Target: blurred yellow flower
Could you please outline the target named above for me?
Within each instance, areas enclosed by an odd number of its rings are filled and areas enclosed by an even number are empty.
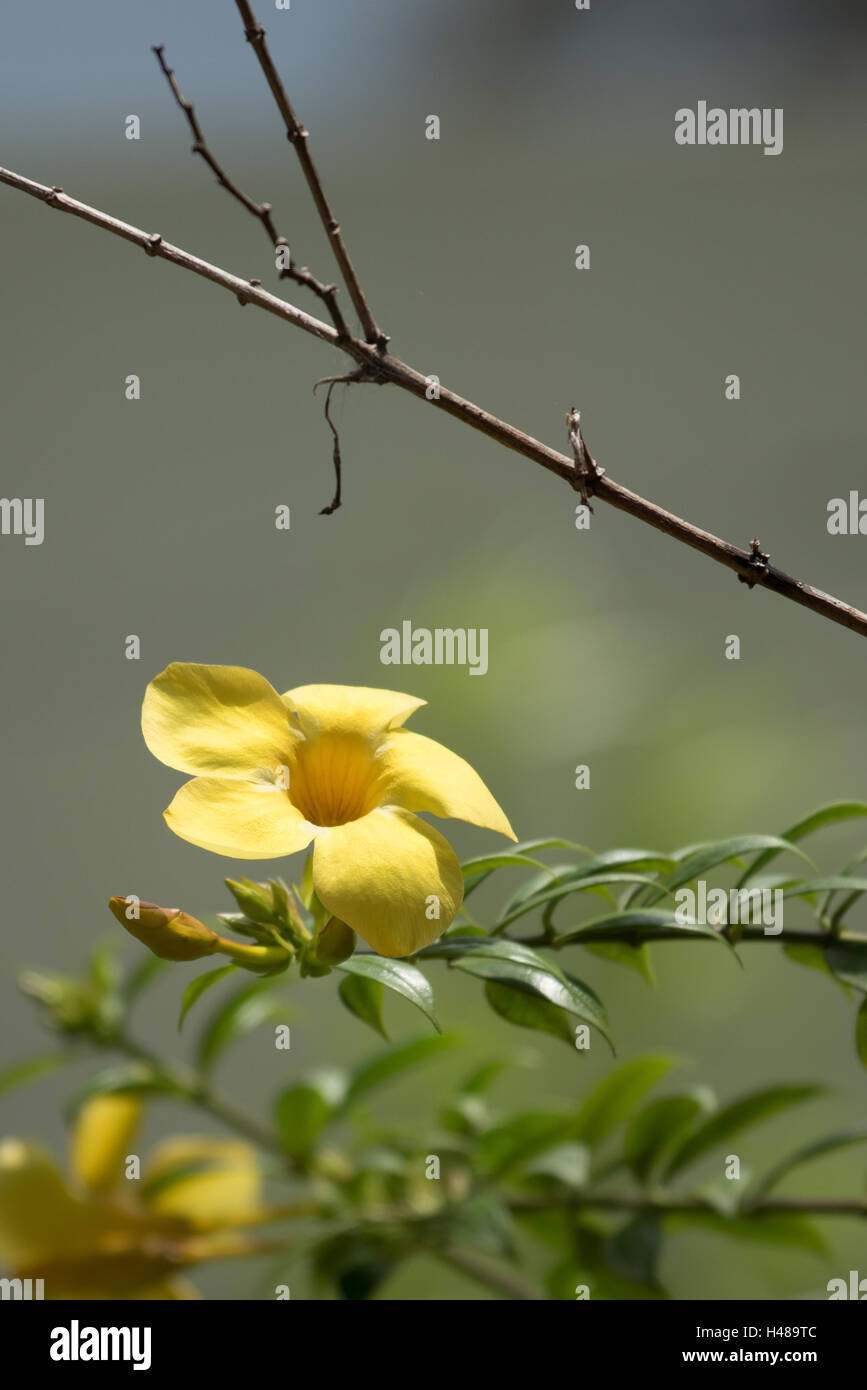
[[[175,1137],[158,1144],[138,1180],[124,1180],[124,1163],[141,1120],[142,1102],[129,1095],[115,1094],[96,1097],[81,1107],[71,1139],[71,1181],[67,1184],[50,1154],[38,1146],[13,1138],[0,1141],[0,1258],[13,1278],[43,1280],[45,1299],[185,1299],[199,1297],[194,1289],[177,1275],[186,1266],[229,1253],[245,1253],[234,1235],[234,1249],[217,1232],[261,1220],[261,1177],[254,1149],[242,1141],[197,1137]]]
[[[321,904],[383,956],[404,957],[434,940],[452,922],[462,902],[463,884],[458,860],[445,838],[414,813],[459,818],[516,839],[505,815],[475,771],[465,761],[435,741],[401,728],[406,720],[424,701],[404,694],[361,687],[310,684],[279,695],[265,678],[246,668],[173,663],[147,687],[141,724],[148,749],[167,765],[195,776],[181,788],[164,815],[175,834],[214,853],[245,859],[273,858],[298,852],[314,841],[313,884]]]

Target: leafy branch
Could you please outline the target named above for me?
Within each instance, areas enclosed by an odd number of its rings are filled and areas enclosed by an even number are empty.
[[[289,245],[274,226],[269,203],[256,204],[229,176],[209,148],[191,103],[186,102],[163,56],[163,46],[154,47],[158,60],[194,136],[193,151],[210,166],[221,185],[262,223],[278,255],[279,274],[311,289],[327,307],[333,323],[328,324],[263,289],[259,280],[245,280],[163,239],[66,195],[61,188],[45,186],[11,170],[0,167],[0,182],[141,247],[150,256],[168,261],[230,291],[242,305],[251,304],[341,350],[356,366],[339,381],[393,384],[563,479],[588,506],[593,497],[625,512],[733,571],[748,586],[768,589],[862,635],[867,635],[867,614],[777,568],[755,538],[745,550],[695,526],[613,480],[597,465],[582,436],[579,412],[572,408],[566,417],[571,456],[546,445],[441,384],[431,390],[431,379],[388,351],[388,339],[375,320],[309,148],[308,133],[295,112],[268,48],[265,32],[246,0],[235,0],[245,31],[277,106],[364,336],[352,335],[338,305],[335,286],[325,284],[285,255]],[[340,505],[340,445],[335,433],[333,452],[337,483],[334,499],[323,511],[330,514]]]

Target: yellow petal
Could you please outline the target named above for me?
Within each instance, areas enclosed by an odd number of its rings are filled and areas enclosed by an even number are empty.
[[[439,832],[405,810],[379,809],[358,820],[319,832],[315,845],[313,865],[314,886],[319,899],[330,912],[352,928],[379,954],[390,957],[406,956],[435,940],[450,924],[459,909],[464,891],[459,864],[449,844]]]
[[[247,668],[174,662],[150,683],[145,694],[142,712],[142,731],[149,750],[166,765],[184,772],[232,778],[252,777],[259,769],[271,775],[288,761],[289,751],[300,735],[290,727],[285,704],[266,678]]]
[[[124,1163],[140,1124],[143,1110],[141,1101],[137,1096],[119,1093],[94,1097],[82,1107],[77,1117],[71,1140],[71,1162],[73,1174],[82,1185],[95,1192],[105,1192],[118,1185],[123,1175]]]
[[[382,803],[400,806],[411,811],[426,811],[442,817],[454,817],[500,833],[513,840],[517,839],[504,813],[474,769],[464,760],[434,740],[405,730],[394,730],[380,747],[375,758],[381,780],[380,799]]]
[[[89,1211],[68,1190],[50,1154],[39,1147],[16,1139],[7,1139],[0,1143],[0,1258],[13,1270],[32,1269],[40,1276],[40,1266],[57,1254],[77,1252],[91,1244]]]
[[[399,727],[416,710],[427,702],[406,694],[373,688],[335,685],[307,685],[284,693],[282,699],[295,715],[304,734],[309,738],[321,733],[336,732],[361,735],[372,740],[387,729]]]
[[[180,837],[200,847],[225,856],[246,859],[269,859],[291,854],[306,847],[313,836],[313,828],[290,802],[287,791],[274,784],[242,782],[213,778],[196,778],[182,787],[164,814],[170,829]]]
[[[143,1181],[143,1191],[150,1210],[161,1215],[182,1219],[198,1230],[245,1224],[255,1220],[260,1209],[262,1184],[261,1169],[254,1149],[242,1141],[212,1139],[205,1136],[178,1136],[167,1140],[157,1146],[149,1161]],[[153,1187],[153,1196],[147,1197],[148,1187]]]

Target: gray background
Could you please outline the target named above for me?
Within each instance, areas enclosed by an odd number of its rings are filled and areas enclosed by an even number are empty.
[[[147,754],[137,715],[144,684],[172,659],[249,664],[282,689],[312,681],[394,685],[431,701],[412,724],[470,758],[524,837],[561,833],[600,849],[635,842],[662,848],[745,830],[778,831],[820,802],[864,793],[864,643],[852,634],[757,589],[628,518],[598,506],[589,534],[573,529],[574,495],[544,472],[395,390],[360,388],[335,403],[345,451],[345,507],[330,519],[316,514],[331,495],[330,439],[310,385],[344,364],[336,353],[187,274],[1,188],[3,495],[46,497],[46,543],[1,539],[5,928],[2,938],[2,1056],[7,1061],[45,1046],[31,1008],[14,987],[24,965],[77,969],[92,941],[114,932],[104,900],[129,891],[202,913],[224,907],[220,874],[241,870],[171,836],[160,817],[180,780]],[[863,484],[864,20],[846,3],[596,3],[582,15],[566,0],[467,3],[298,0],[282,15],[258,3],[370,299],[399,356],[551,444],[564,446],[563,411],[579,404],[591,449],[614,478],[736,543],[758,536],[780,566],[865,608],[864,538],[827,536],[826,502]],[[189,137],[149,50],[161,41],[220,158],[255,197],[270,199],[299,259],[327,279],[333,272],[296,166],[230,1],[5,5],[0,20],[0,161],[273,287],[273,263],[263,235],[189,154]],[[864,1076],[852,1054],[853,1007],[833,985],[793,965],[774,947],[746,948],[744,972],[720,952],[658,947],[656,991],[590,957],[573,962],[608,1002],[621,1056],[671,1049],[723,1095],[788,1078],[828,1080],[835,1090],[803,1119],[782,1120],[738,1150],[757,1167],[800,1138],[864,1118]],[[826,1260],[684,1235],[671,1242],[663,1273],[676,1297],[786,1297],[817,1290],[864,1255],[853,1223],[835,1224]],[[477,984],[431,972],[446,1018],[484,1055],[510,1051],[524,1063],[498,1093],[502,1106],[568,1101],[611,1064],[598,1052],[583,1068],[556,1040],[521,1034],[480,1011]],[[349,1063],[377,1047],[341,1009],[332,977],[296,990],[292,1057],[277,1063],[265,1034],[246,1040],[223,1069],[222,1082],[255,1108],[310,1063]],[[674,109],[698,102],[785,108],[785,149],[681,149],[673,143]],[[490,672],[380,666],[379,631],[408,617],[419,625],[489,628]],[[1,1128],[62,1146],[63,1076],[6,1098]],[[181,983],[198,967],[178,967],[140,1011],[141,1036],[170,1046]],[[384,1297],[478,1296],[471,1285],[416,1263],[385,1288]],[[388,1093],[379,1115],[423,1114],[451,1063]],[[851,1155],[804,1173],[802,1189],[861,1191],[863,1160]],[[198,1286],[229,1297],[257,1297],[253,1275],[236,1267],[206,1273]],[[815,844],[823,867],[837,867],[859,838],[838,830]],[[445,829],[462,855],[489,849],[492,836],[454,824]],[[150,1134],[179,1128],[177,1113],[157,1106]],[[591,763],[592,792],[573,790],[575,763]],[[412,1035],[417,1021],[394,1004],[394,1033]],[[124,401],[124,376],[142,376],[142,400]],[[742,377],[741,402],[723,399],[728,372]],[[277,504],[292,506],[291,532],[273,528]],[[573,269],[574,246],[587,242],[593,269]],[[126,634],[142,637],[141,661],[124,660]],[[722,657],[728,633],[741,636],[741,662]],[[141,116],[142,140],[124,139],[126,114]],[[438,144],[423,138],[429,112],[443,122]]]

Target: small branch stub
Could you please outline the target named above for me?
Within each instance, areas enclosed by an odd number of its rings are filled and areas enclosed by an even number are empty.
[[[596,462],[586,445],[580,423],[580,412],[573,406],[566,416],[569,443],[574,455],[574,466],[576,479],[573,485],[580,493],[583,502],[592,513],[593,509],[590,499],[594,494],[598,482],[605,472]]]
[[[739,582],[746,583],[751,590],[760,579],[767,575],[770,567],[770,558],[768,553],[762,551],[760,541],[754,537],[750,543],[749,563],[754,573],[750,575],[738,574]]]

